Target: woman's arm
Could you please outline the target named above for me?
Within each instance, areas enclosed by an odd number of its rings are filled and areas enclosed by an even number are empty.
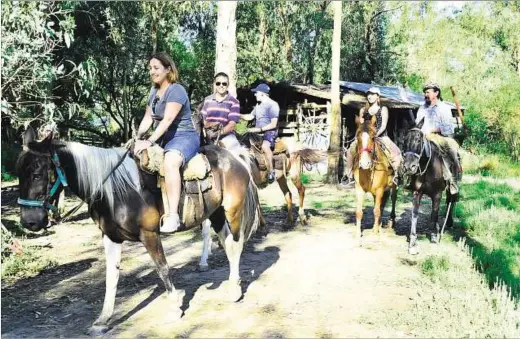
[[[378,137],[386,131],[387,124],[389,115],[387,107],[383,106],[381,110],[382,123],[380,129],[377,131],[376,136],[377,137]]]
[[[144,117],[142,120],[139,126],[137,134],[137,139],[141,139],[145,133],[149,130],[152,125],[153,121],[152,116],[152,112],[151,108],[148,104],[145,111],[145,113]]]

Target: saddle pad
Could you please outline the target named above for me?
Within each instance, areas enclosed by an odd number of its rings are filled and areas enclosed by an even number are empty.
[[[276,138],[273,153],[273,155],[275,155],[288,152],[287,151],[287,147],[283,141],[279,138]]]
[[[189,161],[185,167],[183,174],[184,180],[200,180],[204,179],[211,170],[210,164],[205,155],[199,153],[189,160]]]
[[[140,161],[141,167],[149,173],[156,173],[164,177],[164,151],[159,145],[155,145],[148,148],[140,154]],[[205,155],[199,153],[188,161],[183,172],[183,180],[203,180],[211,170],[210,164]]]

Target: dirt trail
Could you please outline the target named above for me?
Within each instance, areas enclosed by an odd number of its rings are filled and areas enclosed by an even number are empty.
[[[164,289],[143,246],[125,242],[115,314],[108,335],[120,337],[395,337],[409,337],[408,329],[386,326],[381,315],[388,312],[405,311],[411,307],[417,294],[420,272],[414,265],[420,257],[439,248],[425,243],[418,258],[406,254],[406,237],[402,235],[409,222],[409,203],[400,203],[398,210],[398,231],[386,231],[379,240],[367,229],[363,247],[359,248],[353,238],[353,193],[331,189],[317,184],[308,185],[306,206],[311,218],[308,226],[299,226],[287,232],[281,231],[287,214],[281,210],[284,200],[275,184],[260,192],[270,233],[264,238],[253,238],[247,245],[241,261],[242,287],[246,294],[238,304],[226,301],[224,284],[229,272],[226,258],[222,249],[215,249],[209,260],[211,271],[198,273],[197,268],[202,243],[199,231],[163,237],[175,287],[185,291],[183,319],[172,323],[167,317],[168,305],[164,297]],[[101,310],[104,293],[104,258],[100,234],[95,225],[82,214],[75,221],[55,227],[48,236],[27,240],[48,247],[42,252],[57,259],[58,266],[35,277],[21,280],[2,289],[2,337],[82,337]],[[365,226],[370,224],[371,202],[367,199]],[[16,213],[14,207],[7,206],[2,213]],[[345,205],[335,205],[340,196],[344,199]]]

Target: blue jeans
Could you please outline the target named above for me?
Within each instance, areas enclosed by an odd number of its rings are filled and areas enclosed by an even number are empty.
[[[277,131],[272,130],[264,132],[263,139],[264,140],[269,142],[272,149],[273,147],[274,149],[275,141],[275,140],[277,136]]]
[[[168,130],[164,135],[160,145],[164,148],[165,153],[169,151],[176,151],[182,155],[183,159],[183,166],[187,164],[187,162],[197,154],[200,148],[200,137],[198,133],[194,130],[190,131],[180,130]]]

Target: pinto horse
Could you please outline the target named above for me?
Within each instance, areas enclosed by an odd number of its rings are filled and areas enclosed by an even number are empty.
[[[121,245],[123,241],[141,241],[153,260],[171,301],[173,309],[169,316],[182,317],[182,298],[173,285],[169,275],[169,270],[159,234],[159,222],[163,207],[161,194],[157,187],[157,177],[141,171],[135,161],[127,155],[124,148],[105,149],[83,145],[79,143],[54,140],[51,135],[41,141],[35,141],[35,132],[30,128],[24,132],[24,150],[20,155],[17,163],[20,191],[21,219],[22,225],[32,231],[37,231],[47,226],[48,218],[47,204],[50,197],[50,187],[54,185],[53,178],[61,178],[55,182],[67,183],[72,192],[88,203],[91,217],[98,225],[102,232],[106,259],[106,292],[102,311],[90,330],[91,334],[102,334],[108,330],[108,323],[113,314],[121,256]],[[256,187],[250,177],[248,170],[229,152],[215,146],[207,146],[201,149],[209,161],[214,181],[213,188],[204,193],[204,218],[209,218],[225,250],[230,265],[229,286],[230,297],[236,302],[242,295],[239,279],[239,263],[244,243],[255,230],[261,218]],[[182,231],[201,224],[185,224]]]
[[[361,221],[363,213],[362,207],[365,193],[370,192],[374,199],[374,222],[373,229],[375,234],[379,234],[381,222],[381,215],[389,195],[391,192],[392,205],[391,216],[387,227],[392,227],[395,222],[395,209],[397,194],[397,186],[392,182],[393,171],[386,156],[383,151],[379,143],[375,139],[376,132],[375,128],[376,116],[371,116],[365,113],[363,123],[359,125],[356,135],[357,145],[357,154],[354,160],[354,173],[356,197],[356,238],[361,239],[362,233]]]
[[[438,242],[440,229],[438,221],[439,209],[443,191],[446,190],[447,218],[445,222],[448,227],[452,226],[453,222],[453,211],[457,198],[457,196],[451,194],[444,176],[444,165],[440,150],[435,144],[429,141],[421,130],[424,120],[422,120],[418,125],[409,129],[404,138],[404,148],[403,175],[410,179],[410,183],[405,187],[413,192],[413,207],[408,250],[410,254],[418,254],[417,239],[417,224],[421,199],[424,194],[430,197],[432,201],[430,240],[433,244]]]

